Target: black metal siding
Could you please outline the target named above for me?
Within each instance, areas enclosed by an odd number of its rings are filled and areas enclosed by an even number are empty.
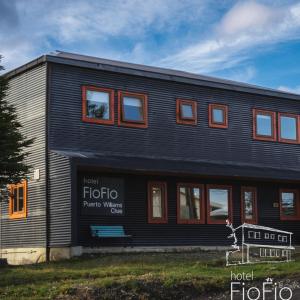
[[[49,155],[49,216],[49,247],[67,246],[71,245],[71,172],[70,163],[69,159],[50,152]]]
[[[22,131],[28,138],[35,138],[34,144],[29,148],[30,154],[25,161],[35,169],[40,169],[40,178],[37,182],[31,178],[28,181],[28,188],[27,207],[28,217],[25,219],[8,219],[8,202],[2,204],[3,209],[2,214],[2,223],[0,236],[2,248],[27,247],[33,246],[46,247],[46,220],[45,216],[46,198],[46,181],[45,140],[45,126],[46,80],[46,65],[44,64],[16,76],[10,79],[9,88],[9,92],[7,98],[8,102],[12,104],[16,107],[19,120],[23,126]]]
[[[60,65],[53,65],[51,88],[51,105],[49,145],[51,149],[69,149],[75,151],[85,151],[113,153],[121,155],[126,154],[141,156],[162,157],[181,160],[186,159],[203,159],[210,161],[244,163],[269,167],[282,167],[282,169],[299,169],[300,155],[300,145],[294,145],[275,142],[253,141],[252,136],[252,108],[256,107],[263,109],[300,114],[300,106],[297,101],[287,100],[280,101],[274,98],[250,94],[191,85],[107,72]],[[149,129],[140,129],[84,123],[81,119],[81,87],[85,84],[148,94],[149,122]],[[198,103],[198,126],[180,125],[176,124],[176,98],[196,99]],[[220,103],[229,105],[229,129],[208,128],[208,103]],[[117,119],[117,101],[115,101],[115,116]]]
[[[118,246],[122,245],[141,246],[194,245],[208,245],[212,246],[225,245],[230,245],[233,241],[227,238],[231,231],[224,225],[220,224],[177,224],[176,191],[176,183],[183,182],[206,184],[211,184],[232,185],[233,220],[234,228],[241,224],[241,212],[240,194],[242,185],[257,187],[258,215],[258,224],[261,225],[293,232],[293,244],[300,244],[300,230],[299,221],[280,221],[279,212],[279,208],[274,208],[273,203],[278,202],[279,196],[278,192],[280,187],[287,188],[296,188],[299,186],[269,183],[263,183],[252,181],[248,181],[205,179],[174,177],[159,177],[138,175],[122,174],[89,173],[85,171],[85,174],[97,174],[97,176],[110,176],[118,178],[124,178],[125,186],[125,216],[111,216],[107,217],[99,216],[86,216],[78,214],[80,222],[79,231],[79,243],[84,246]],[[168,224],[148,224],[147,217],[147,184],[149,180],[167,182],[168,202]],[[127,233],[133,236],[132,240],[112,239],[98,239],[91,237],[89,225],[123,225]]]

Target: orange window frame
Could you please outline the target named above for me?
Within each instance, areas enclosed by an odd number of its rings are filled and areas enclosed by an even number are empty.
[[[93,86],[82,86],[82,121],[92,123],[108,125],[113,125],[114,123],[114,91],[113,89],[97,87]],[[109,95],[109,99],[110,115],[108,120],[95,118],[91,118],[86,115],[87,107],[87,91],[91,91],[108,93]]]
[[[118,91],[118,125],[120,126],[124,126],[136,128],[147,128],[148,126],[148,96],[145,94],[129,92],[122,91]],[[128,120],[124,119],[124,108],[123,101],[124,97],[131,97],[139,99],[142,101],[143,120],[141,121]]]
[[[296,189],[280,189],[279,192],[279,200],[280,216],[280,220],[283,221],[287,221],[292,220],[290,221],[296,220],[300,220],[300,206],[299,195],[299,191]],[[295,201],[296,205],[296,216],[289,217],[282,214],[282,193],[294,193],[295,197],[296,197]]]
[[[176,99],[176,120],[177,124],[192,125],[196,125],[197,123],[197,102],[194,100]],[[183,117],[182,114],[182,105],[188,105],[192,106],[192,109],[193,117]]]
[[[278,113],[278,138],[279,142],[294,144],[299,144],[300,142],[300,127],[299,129],[300,118],[298,115],[289,113]],[[281,138],[281,119],[282,115],[284,118],[284,116],[294,118],[296,119],[296,140]]]
[[[276,141],[277,139],[277,131],[276,116],[276,112],[271,111],[267,110],[257,109],[253,109],[253,139],[257,140],[266,141]],[[257,133],[257,115],[260,115],[258,114],[269,116],[271,117],[272,127],[271,126],[272,134],[271,136],[259,135]]]
[[[210,224],[226,224],[226,220],[215,220],[211,219],[210,214],[210,197],[209,190],[212,189],[227,189],[228,191],[228,218],[231,223],[233,221],[233,217],[232,190],[232,186],[226,185],[221,185],[209,184],[211,185],[207,185],[206,189],[207,193],[207,223]]]
[[[242,223],[257,224],[258,220],[257,198],[257,188],[255,187],[250,187],[242,186],[241,189],[241,221]],[[245,208],[245,202],[244,193],[248,191],[251,191],[253,194],[253,211],[254,215],[253,219],[249,220],[250,219],[245,219],[245,211],[244,206]]]
[[[149,183],[148,181],[148,223],[157,224],[163,224],[168,222],[168,213],[167,194],[167,183],[165,182],[150,181]],[[161,188],[162,192],[162,216],[161,218],[157,218],[153,217],[153,206],[152,189],[153,187],[157,187]]]
[[[16,184],[10,184],[9,187],[10,194],[9,199],[9,218],[12,219],[26,218],[27,216],[27,182],[25,179],[23,182]],[[13,207],[14,209],[14,190],[17,189],[22,188],[23,186],[23,207],[22,211],[18,211],[14,212]],[[16,201],[18,201],[19,202],[17,198]]]
[[[203,184],[191,183],[178,183],[177,186],[177,224],[204,224],[205,222],[205,205],[204,190],[204,186]],[[180,216],[180,187],[182,187],[199,188],[201,193],[200,194],[200,219],[181,219]]]
[[[211,104],[213,103],[209,104],[209,127],[214,128],[220,128],[224,129],[228,128],[228,106],[223,104]],[[215,122],[213,119],[213,110],[216,109],[222,110],[224,118],[224,121],[222,122]]]

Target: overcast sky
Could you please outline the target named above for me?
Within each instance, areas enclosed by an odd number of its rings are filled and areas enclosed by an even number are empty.
[[[214,0],[71,0],[0,0],[0,54],[4,56],[2,63],[8,70],[27,62],[42,54],[57,50],[66,51],[112,59],[177,69],[235,80],[300,93],[300,1],[278,0],[246,1]]]

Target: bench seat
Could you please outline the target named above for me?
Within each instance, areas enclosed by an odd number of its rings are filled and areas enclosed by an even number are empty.
[[[100,225],[102,226],[96,225],[91,225],[90,227],[91,231],[91,235],[94,237],[103,238],[128,238],[132,236],[130,235],[125,234],[124,227],[122,226],[106,226]]]

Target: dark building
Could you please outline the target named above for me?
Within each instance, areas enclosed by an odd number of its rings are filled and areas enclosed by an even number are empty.
[[[61,52],[45,55],[6,74],[10,81],[8,101],[16,106],[24,134],[36,138],[27,161],[33,167],[32,174],[21,183],[10,187],[12,196],[7,203],[1,203],[0,244],[2,255],[14,263],[40,261],[95,251],[115,251],[125,247],[132,250],[177,247],[213,247],[231,245],[225,223],[229,218],[235,226],[245,223],[261,225],[293,232],[293,245],[300,244],[300,135],[300,96],[270,89],[178,71],[138,65]],[[116,237],[123,234],[131,237]]]

